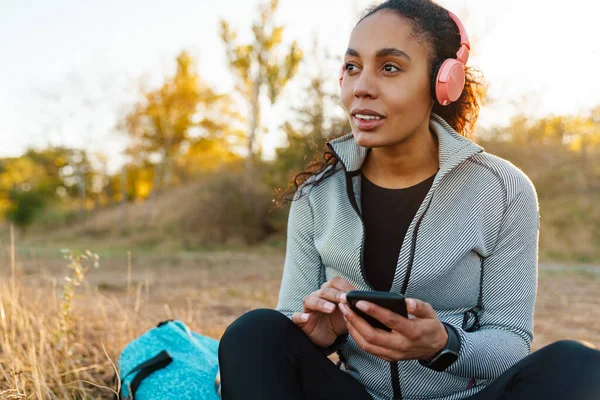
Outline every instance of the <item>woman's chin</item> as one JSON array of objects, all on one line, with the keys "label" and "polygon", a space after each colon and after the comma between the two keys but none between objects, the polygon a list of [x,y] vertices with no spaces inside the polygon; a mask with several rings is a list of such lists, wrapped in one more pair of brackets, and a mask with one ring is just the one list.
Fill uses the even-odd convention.
[{"label": "woman's chin", "polygon": [[380,133],[376,133],[372,131],[367,132],[356,129],[353,132],[354,139],[357,144],[362,147],[366,147],[368,148],[381,146],[381,137]]}]

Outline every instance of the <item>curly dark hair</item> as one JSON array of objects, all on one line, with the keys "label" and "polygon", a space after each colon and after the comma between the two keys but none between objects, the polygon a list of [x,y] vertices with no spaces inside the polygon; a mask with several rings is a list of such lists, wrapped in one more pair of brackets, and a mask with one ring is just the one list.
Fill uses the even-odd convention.
[{"label": "curly dark hair", "polygon": [[[465,86],[459,98],[445,107],[439,104],[436,98],[434,82],[440,67],[444,60],[448,58],[455,58],[460,45],[460,35],[458,27],[450,17],[446,9],[431,0],[388,0],[381,4],[367,9],[357,24],[366,18],[380,11],[394,12],[410,21],[413,28],[413,37],[423,43],[428,50],[430,61],[428,71],[430,78],[431,95],[435,102],[432,112],[440,116],[458,133],[466,137],[472,138],[479,112],[480,104],[484,101],[487,87],[483,74],[478,70],[470,66],[465,66]],[[289,188],[274,200],[278,206],[285,202],[293,200],[295,193],[302,184],[306,186],[315,184],[327,178],[333,172],[338,161],[336,156],[326,145],[324,150],[321,154],[317,154],[314,160],[301,172],[294,176],[292,182],[296,186]],[[313,180],[306,182],[309,178],[320,174],[330,166],[334,166],[330,171]]]}]

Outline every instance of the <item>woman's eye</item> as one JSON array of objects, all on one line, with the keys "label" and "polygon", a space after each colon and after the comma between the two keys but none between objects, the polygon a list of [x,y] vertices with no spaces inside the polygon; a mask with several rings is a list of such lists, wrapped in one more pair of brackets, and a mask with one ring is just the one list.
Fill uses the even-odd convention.
[{"label": "woman's eye", "polygon": [[345,66],[345,70],[348,71],[352,71],[355,69],[349,69],[352,68],[356,68],[356,66],[352,64],[346,63]]},{"label": "woman's eye", "polygon": [[401,70],[397,67],[391,64],[387,64],[385,65],[384,66],[384,70],[387,72],[394,72],[399,71]]}]

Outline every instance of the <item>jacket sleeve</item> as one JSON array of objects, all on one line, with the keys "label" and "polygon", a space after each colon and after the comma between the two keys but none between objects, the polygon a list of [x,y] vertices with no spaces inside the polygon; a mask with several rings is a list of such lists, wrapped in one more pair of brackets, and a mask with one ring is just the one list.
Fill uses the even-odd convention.
[{"label": "jacket sleeve", "polygon": [[461,346],[458,359],[444,371],[460,376],[478,379],[495,379],[518,361],[530,353],[533,334],[533,317],[537,286],[538,240],[539,228],[539,210],[537,196],[534,186],[524,173],[517,177],[512,177],[512,183],[518,182],[512,191],[507,188],[507,203],[496,243],[492,252],[482,260],[482,293],[480,317],[480,329],[473,332],[467,332],[460,326],[455,326],[460,336]]},{"label": "jacket sleeve", "polygon": [[[291,318],[292,313],[303,311],[303,299],[309,294],[319,289],[325,281],[324,268],[319,253],[315,246],[313,233],[314,221],[314,216],[307,193],[303,193],[300,188],[297,193],[302,193],[301,196],[295,194],[290,210],[288,219],[286,251],[281,285],[276,310]],[[347,341],[347,334],[338,337],[328,348],[320,348],[322,353],[327,356],[341,347]]]},{"label": "jacket sleeve", "polygon": [[324,272],[321,259],[313,239],[314,216],[311,207],[308,194],[304,193],[299,197],[302,186],[297,192],[291,205],[288,218],[286,250],[283,272],[278,301],[276,309],[291,319],[292,313],[303,311],[303,299],[312,292],[318,290],[324,281]]}]

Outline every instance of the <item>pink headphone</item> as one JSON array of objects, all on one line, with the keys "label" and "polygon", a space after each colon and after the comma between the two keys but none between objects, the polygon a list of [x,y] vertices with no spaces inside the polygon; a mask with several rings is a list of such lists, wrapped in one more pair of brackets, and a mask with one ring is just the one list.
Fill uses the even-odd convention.
[{"label": "pink headphone", "polygon": [[[440,66],[435,82],[435,92],[437,100],[443,107],[457,100],[461,94],[465,84],[465,66],[469,58],[470,44],[468,36],[463,24],[457,16],[451,12],[447,11],[452,20],[456,23],[460,34],[460,47],[456,54],[456,59],[452,58],[445,59]],[[339,79],[339,84],[341,86],[345,70],[345,64],[340,68]]]}]

